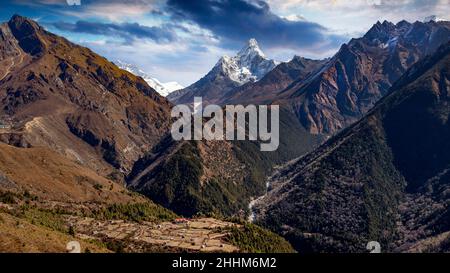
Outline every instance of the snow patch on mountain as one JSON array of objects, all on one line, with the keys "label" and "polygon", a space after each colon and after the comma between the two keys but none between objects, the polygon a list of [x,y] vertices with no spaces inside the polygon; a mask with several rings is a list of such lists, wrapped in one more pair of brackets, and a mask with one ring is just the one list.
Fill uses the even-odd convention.
[{"label": "snow patch on mountain", "polygon": [[428,16],[424,18],[423,22],[426,23],[433,21],[436,22],[445,21],[445,19],[437,17],[436,15],[430,15],[432,16]]},{"label": "snow patch on mountain", "polygon": [[183,89],[184,87],[178,83],[174,81],[172,82],[162,83],[158,80],[157,79],[152,77],[147,73],[136,66],[131,64],[126,63],[120,60],[116,60],[116,65],[120,68],[129,72],[135,75],[143,78],[149,85],[151,87],[157,91],[160,95],[164,96],[164,97],[177,90]]},{"label": "snow patch on mountain", "polygon": [[214,67],[218,68],[232,80],[242,85],[248,82],[252,82],[260,80],[265,75],[273,69],[279,63],[266,57],[260,48],[256,40],[254,39],[250,39],[245,47],[240,50],[237,55],[233,57],[225,56],[222,57]]}]

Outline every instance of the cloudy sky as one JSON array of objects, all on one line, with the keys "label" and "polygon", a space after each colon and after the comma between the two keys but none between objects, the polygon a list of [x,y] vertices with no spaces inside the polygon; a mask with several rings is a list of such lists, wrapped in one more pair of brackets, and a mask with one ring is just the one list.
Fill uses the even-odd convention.
[{"label": "cloudy sky", "polygon": [[[450,0],[94,0],[2,0],[0,4],[0,21],[6,21],[15,13],[32,18],[51,31],[90,48],[113,61],[119,59],[137,65],[161,81],[177,81],[186,86],[197,80],[211,68],[223,54],[232,55],[243,46],[248,39],[256,38],[267,56],[282,61],[290,60],[294,54],[312,58],[324,58],[332,55],[342,43],[346,42],[352,37],[359,37],[378,21],[388,20],[395,23],[403,19],[413,22],[431,15],[447,20],[450,13]],[[81,5],[68,5],[68,2],[81,1]]]}]

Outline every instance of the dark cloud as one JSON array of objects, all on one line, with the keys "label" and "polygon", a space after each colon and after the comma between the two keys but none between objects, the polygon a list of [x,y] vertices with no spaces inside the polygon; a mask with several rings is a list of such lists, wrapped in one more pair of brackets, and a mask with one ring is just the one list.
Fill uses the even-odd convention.
[{"label": "dark cloud", "polygon": [[167,4],[168,10],[176,20],[185,20],[193,22],[204,28],[208,29],[223,39],[225,44],[230,46],[239,45],[245,40],[253,37],[262,43],[267,47],[286,47],[295,49],[308,48],[308,49],[315,48],[319,49],[335,48],[346,39],[337,35],[330,34],[327,29],[320,25],[315,23],[304,21],[290,21],[275,14],[271,11],[269,5],[265,1],[227,0],[198,0],[194,1],[178,0],[168,0]]},{"label": "dark cloud", "polygon": [[171,27],[164,25],[160,27],[150,27],[141,25],[137,23],[124,23],[120,24],[80,21],[75,22],[77,23],[70,23],[62,22],[52,23],[53,26],[60,30],[80,33],[84,33],[97,35],[114,36],[124,38],[128,43],[136,39],[149,39],[159,43],[167,43],[176,40],[176,35]]}]

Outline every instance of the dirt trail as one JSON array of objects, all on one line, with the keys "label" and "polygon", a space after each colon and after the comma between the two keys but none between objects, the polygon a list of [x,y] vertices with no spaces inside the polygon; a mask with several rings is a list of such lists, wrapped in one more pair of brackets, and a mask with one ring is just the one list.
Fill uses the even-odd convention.
[{"label": "dirt trail", "polygon": [[[22,64],[24,60],[25,55],[22,51],[17,45],[16,42],[13,42],[13,45],[18,53],[19,53],[19,56],[15,56],[11,57],[11,65],[6,69],[5,74],[0,78],[0,82],[1,81],[5,78],[12,72],[12,68],[17,65],[17,66]],[[16,64],[16,58],[20,57],[20,61]]]}]

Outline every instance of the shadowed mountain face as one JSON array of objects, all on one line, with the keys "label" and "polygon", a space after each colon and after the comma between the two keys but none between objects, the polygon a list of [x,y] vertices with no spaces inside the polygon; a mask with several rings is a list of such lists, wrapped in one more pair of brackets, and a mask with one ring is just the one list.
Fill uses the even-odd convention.
[{"label": "shadowed mountain face", "polygon": [[450,166],[450,122],[450,44],[446,43],[434,54],[417,63],[394,84],[389,95],[380,101],[370,113],[359,122],[343,131],[312,153],[282,170],[271,180],[271,192],[256,204],[257,220],[284,235],[301,251],[347,252],[363,251],[368,241],[379,241],[385,251],[448,251],[450,226],[448,204],[450,200],[448,175]]},{"label": "shadowed mountain face", "polygon": [[144,152],[152,148],[169,128],[170,116],[170,103],[156,93],[144,80],[118,68],[104,58],[83,47],[73,44],[62,38],[47,32],[35,22],[20,16],[15,16],[8,22],[0,26],[0,105],[2,123],[7,123],[9,129],[3,129],[0,136],[3,142],[19,146],[46,146],[103,174],[111,172],[113,168],[125,171],[130,170],[133,162],[139,158]]}]

